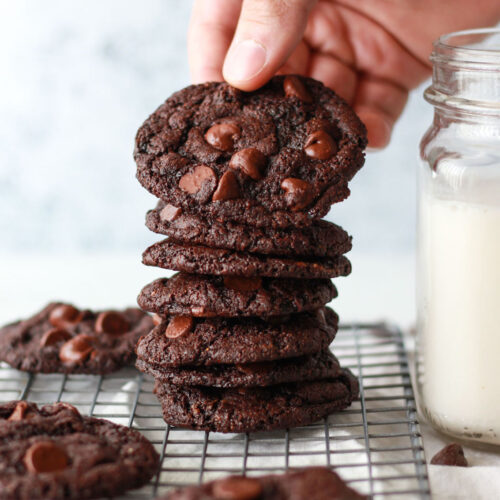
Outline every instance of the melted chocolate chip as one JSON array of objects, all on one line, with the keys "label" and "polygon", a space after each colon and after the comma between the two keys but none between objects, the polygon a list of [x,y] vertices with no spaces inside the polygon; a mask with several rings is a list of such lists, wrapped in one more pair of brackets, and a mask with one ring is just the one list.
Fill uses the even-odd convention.
[{"label": "melted chocolate chip", "polygon": [[216,178],[214,171],[209,167],[204,165],[200,165],[195,167],[193,171],[186,174],[182,176],[179,182],[179,187],[183,190],[190,194],[195,194],[199,192],[202,188],[205,183],[210,182],[214,182]]},{"label": "melted chocolate chip", "polygon": [[208,130],[205,134],[205,139],[208,144],[221,151],[228,151],[232,149],[234,145],[234,141],[239,135],[241,131],[240,127],[234,123],[225,122],[214,125],[208,129]]},{"label": "melted chocolate chip", "polygon": [[66,363],[81,363],[86,360],[94,349],[92,344],[95,338],[85,334],[79,334],[61,346],[59,353],[59,356],[62,361]]},{"label": "melted chocolate chip", "polygon": [[70,305],[63,304],[54,308],[51,312],[49,316],[49,321],[54,327],[63,328],[70,326],[73,326],[81,321],[84,315],[76,308]]},{"label": "melted chocolate chip", "polygon": [[254,291],[259,289],[262,285],[262,279],[258,277],[254,277],[248,278],[233,276],[225,276],[223,279],[225,287],[241,291]]},{"label": "melted chocolate chip", "polygon": [[167,327],[165,332],[165,336],[169,338],[176,338],[186,334],[186,333],[190,332],[193,326],[193,318],[190,316],[174,316],[170,321]]},{"label": "melted chocolate chip", "polygon": [[312,103],[312,97],[305,85],[299,77],[292,75],[285,77],[283,82],[283,86],[286,97],[295,97],[300,100],[308,103]]},{"label": "melted chocolate chip", "polygon": [[34,416],[30,411],[29,404],[24,401],[19,401],[16,405],[13,411],[7,420],[10,421],[20,421]]},{"label": "melted chocolate chip", "polygon": [[262,178],[262,174],[266,163],[266,157],[262,152],[255,148],[246,148],[235,153],[231,158],[229,165],[231,169],[240,170],[254,180],[258,180]]},{"label": "melted chocolate chip", "polygon": [[222,176],[217,187],[217,188],[212,197],[212,201],[222,201],[239,198],[241,196],[241,192],[239,184],[237,179],[234,173],[230,171],[226,171]]},{"label": "melted chocolate chip", "polygon": [[323,130],[319,130],[314,132],[307,137],[304,150],[307,155],[315,159],[324,160],[331,158],[337,151],[337,145],[331,136]]},{"label": "melted chocolate chip", "polygon": [[293,211],[301,210],[306,207],[312,202],[314,195],[312,187],[308,182],[295,178],[286,178],[281,182],[281,187],[286,193],[287,202]]},{"label": "melted chocolate chip", "polygon": [[55,472],[66,468],[69,460],[66,452],[52,441],[39,441],[32,445],[25,453],[23,461],[26,468],[29,472],[34,474]]},{"label": "melted chocolate chip", "polygon": [[157,326],[162,323],[162,319],[157,313],[153,314],[152,319],[155,326]]},{"label": "melted chocolate chip", "polygon": [[130,329],[130,325],[126,318],[121,314],[117,312],[113,311],[107,311],[99,314],[96,320],[95,329],[97,333],[103,333],[113,335],[120,335],[126,332]]},{"label": "melted chocolate chip", "polygon": [[467,467],[468,463],[465,457],[464,452],[462,446],[456,443],[451,443],[442,449],[437,453],[434,456],[431,460],[431,464],[436,465],[459,466],[463,467]]},{"label": "melted chocolate chip", "polygon": [[43,347],[50,346],[62,341],[66,341],[71,338],[71,334],[65,330],[60,328],[52,328],[45,333],[40,340],[40,346]]},{"label": "melted chocolate chip", "polygon": [[181,215],[182,211],[181,208],[168,204],[166,204],[164,208],[160,211],[160,218],[161,220],[166,222],[170,222],[174,220]]},{"label": "melted chocolate chip", "polygon": [[222,500],[254,500],[260,497],[262,493],[262,487],[260,483],[257,479],[242,477],[231,477],[214,482],[212,488],[212,495],[216,498]]}]

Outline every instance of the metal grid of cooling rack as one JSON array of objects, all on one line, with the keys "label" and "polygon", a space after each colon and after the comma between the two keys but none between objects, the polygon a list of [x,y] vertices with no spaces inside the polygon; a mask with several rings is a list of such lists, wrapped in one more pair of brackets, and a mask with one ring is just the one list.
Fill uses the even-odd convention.
[{"label": "metal grid of cooling rack", "polygon": [[352,487],[372,498],[431,498],[424,453],[416,412],[416,406],[410,379],[408,361],[400,329],[384,324],[351,324],[341,326],[332,348],[342,365],[350,368],[360,379],[360,399],[349,408],[314,425],[282,431],[245,434],[221,434],[175,428],[165,424],[161,417],[161,408],[152,392],[153,380],[130,367],[108,376],[58,375],[34,375],[14,370],[0,363],[0,400],[25,399],[42,404],[61,400],[71,402],[84,414],[106,418],[118,423],[131,426],[143,433],[154,444],[161,456],[161,470],[146,487],[128,493],[122,498],[149,499],[167,492],[172,488],[210,480],[230,474],[263,475],[311,465],[332,466]]}]

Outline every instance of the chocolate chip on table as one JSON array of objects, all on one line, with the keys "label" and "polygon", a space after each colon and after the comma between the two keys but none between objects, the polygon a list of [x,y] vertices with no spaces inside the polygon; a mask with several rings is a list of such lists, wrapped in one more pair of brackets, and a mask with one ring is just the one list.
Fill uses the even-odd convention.
[{"label": "chocolate chip on table", "polygon": [[259,277],[248,278],[233,276],[225,276],[223,279],[225,287],[240,291],[253,291],[257,290],[262,287],[262,279]]},{"label": "chocolate chip on table", "polygon": [[231,477],[214,482],[212,489],[212,495],[216,498],[222,500],[254,500],[260,497],[262,493],[262,487],[259,480],[245,477]]},{"label": "chocolate chip on table", "polygon": [[181,215],[182,211],[181,208],[168,204],[166,204],[164,208],[160,211],[160,218],[161,220],[166,222],[170,222],[174,220]]},{"label": "chocolate chip on table", "polygon": [[281,187],[286,193],[287,200],[292,210],[297,211],[306,207],[313,201],[313,190],[311,184],[300,179],[294,178],[286,178],[281,182]]},{"label": "chocolate chip on table", "polygon": [[239,135],[241,131],[240,127],[235,123],[224,122],[226,123],[222,123],[216,124],[209,128],[205,134],[205,139],[208,144],[221,151],[228,151],[232,149],[234,145],[234,141]]},{"label": "chocolate chip on table", "polygon": [[13,411],[7,420],[10,421],[19,421],[28,418],[30,418],[29,413],[30,415],[30,409],[28,404],[24,401],[19,401],[16,405]]},{"label": "chocolate chip on table", "polygon": [[250,147],[250,148],[243,149],[235,153],[231,158],[229,165],[233,170],[240,170],[254,180],[258,180],[262,178],[263,171],[266,163],[266,157],[262,152],[255,148]]},{"label": "chocolate chip on table", "polygon": [[332,157],[337,151],[337,146],[333,138],[328,133],[323,130],[319,130],[314,132],[307,137],[304,149],[305,153],[310,157],[321,160],[326,160]]},{"label": "chocolate chip on table", "polygon": [[49,316],[49,320],[51,324],[55,327],[64,328],[69,326],[73,326],[81,321],[84,315],[76,308],[70,305],[66,304],[61,304],[52,310]]},{"label": "chocolate chip on table", "polygon": [[71,338],[71,334],[65,330],[61,328],[53,328],[45,332],[45,333],[40,340],[40,347],[44,347],[53,345],[61,341],[66,341]]},{"label": "chocolate chip on table", "polygon": [[456,443],[451,443],[443,448],[433,456],[430,463],[434,465],[439,465],[456,466],[467,467],[468,463],[465,457],[464,452],[462,446]]},{"label": "chocolate chip on table", "polygon": [[312,103],[312,97],[305,85],[299,77],[292,75],[288,75],[290,76],[286,76],[283,82],[283,86],[286,97],[295,97],[300,100],[308,103]]},{"label": "chocolate chip on table", "polygon": [[195,194],[199,192],[202,188],[205,183],[211,182],[215,182],[216,178],[214,171],[209,167],[205,165],[200,165],[195,167],[192,171],[182,176],[179,182],[179,187],[183,190],[190,194]]},{"label": "chocolate chip on table", "polygon": [[65,451],[60,447],[51,441],[40,441],[33,444],[25,453],[23,461],[28,472],[37,474],[54,472],[65,469],[67,467],[69,460]]},{"label": "chocolate chip on table", "polygon": [[215,201],[222,201],[234,199],[241,197],[241,191],[239,186],[238,181],[234,173],[230,171],[226,171],[222,176],[219,182],[216,190],[213,195],[212,200]]},{"label": "chocolate chip on table", "polygon": [[126,332],[130,329],[130,325],[126,318],[118,312],[112,311],[106,311],[99,314],[96,320],[95,329],[97,333],[103,333],[113,335],[120,335]]},{"label": "chocolate chip on table", "polygon": [[187,333],[192,330],[193,324],[193,318],[190,316],[174,316],[170,321],[167,327],[165,332],[165,336],[169,338],[176,338],[181,336]]},{"label": "chocolate chip on table", "polygon": [[94,338],[86,334],[79,334],[61,346],[59,353],[59,356],[62,361],[68,363],[83,363],[94,350],[93,345]]}]

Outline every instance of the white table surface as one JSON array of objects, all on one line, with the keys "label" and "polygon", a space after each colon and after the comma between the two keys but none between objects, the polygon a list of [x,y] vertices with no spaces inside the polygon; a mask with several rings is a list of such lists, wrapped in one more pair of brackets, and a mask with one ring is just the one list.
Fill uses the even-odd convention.
[{"label": "white table surface", "polygon": [[[30,315],[51,300],[65,300],[81,307],[105,308],[110,307],[121,307],[132,304],[142,286],[159,276],[166,275],[161,270],[144,266],[140,262],[140,249],[136,255],[68,255],[54,256],[4,255],[0,260],[0,324]],[[353,251],[349,256],[353,263],[353,273],[347,278],[335,280],[340,295],[332,304],[344,322],[354,321],[363,322],[386,320],[399,325],[405,331],[410,349],[412,344],[411,329],[414,323],[414,271],[413,256],[397,254],[390,256],[382,256],[357,254]],[[500,455],[494,452],[465,447],[465,452],[470,464],[469,468],[429,466],[429,472],[433,497],[438,499],[451,498],[486,499],[500,498]],[[440,449],[451,440],[439,435],[420,419],[427,461]]]}]

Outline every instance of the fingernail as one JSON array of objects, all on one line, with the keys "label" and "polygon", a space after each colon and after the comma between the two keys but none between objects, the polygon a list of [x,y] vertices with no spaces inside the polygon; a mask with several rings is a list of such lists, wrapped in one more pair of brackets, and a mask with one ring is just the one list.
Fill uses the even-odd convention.
[{"label": "fingernail", "polygon": [[239,42],[231,48],[224,63],[223,73],[227,80],[240,81],[249,80],[261,71],[266,61],[266,48],[252,39]]}]

